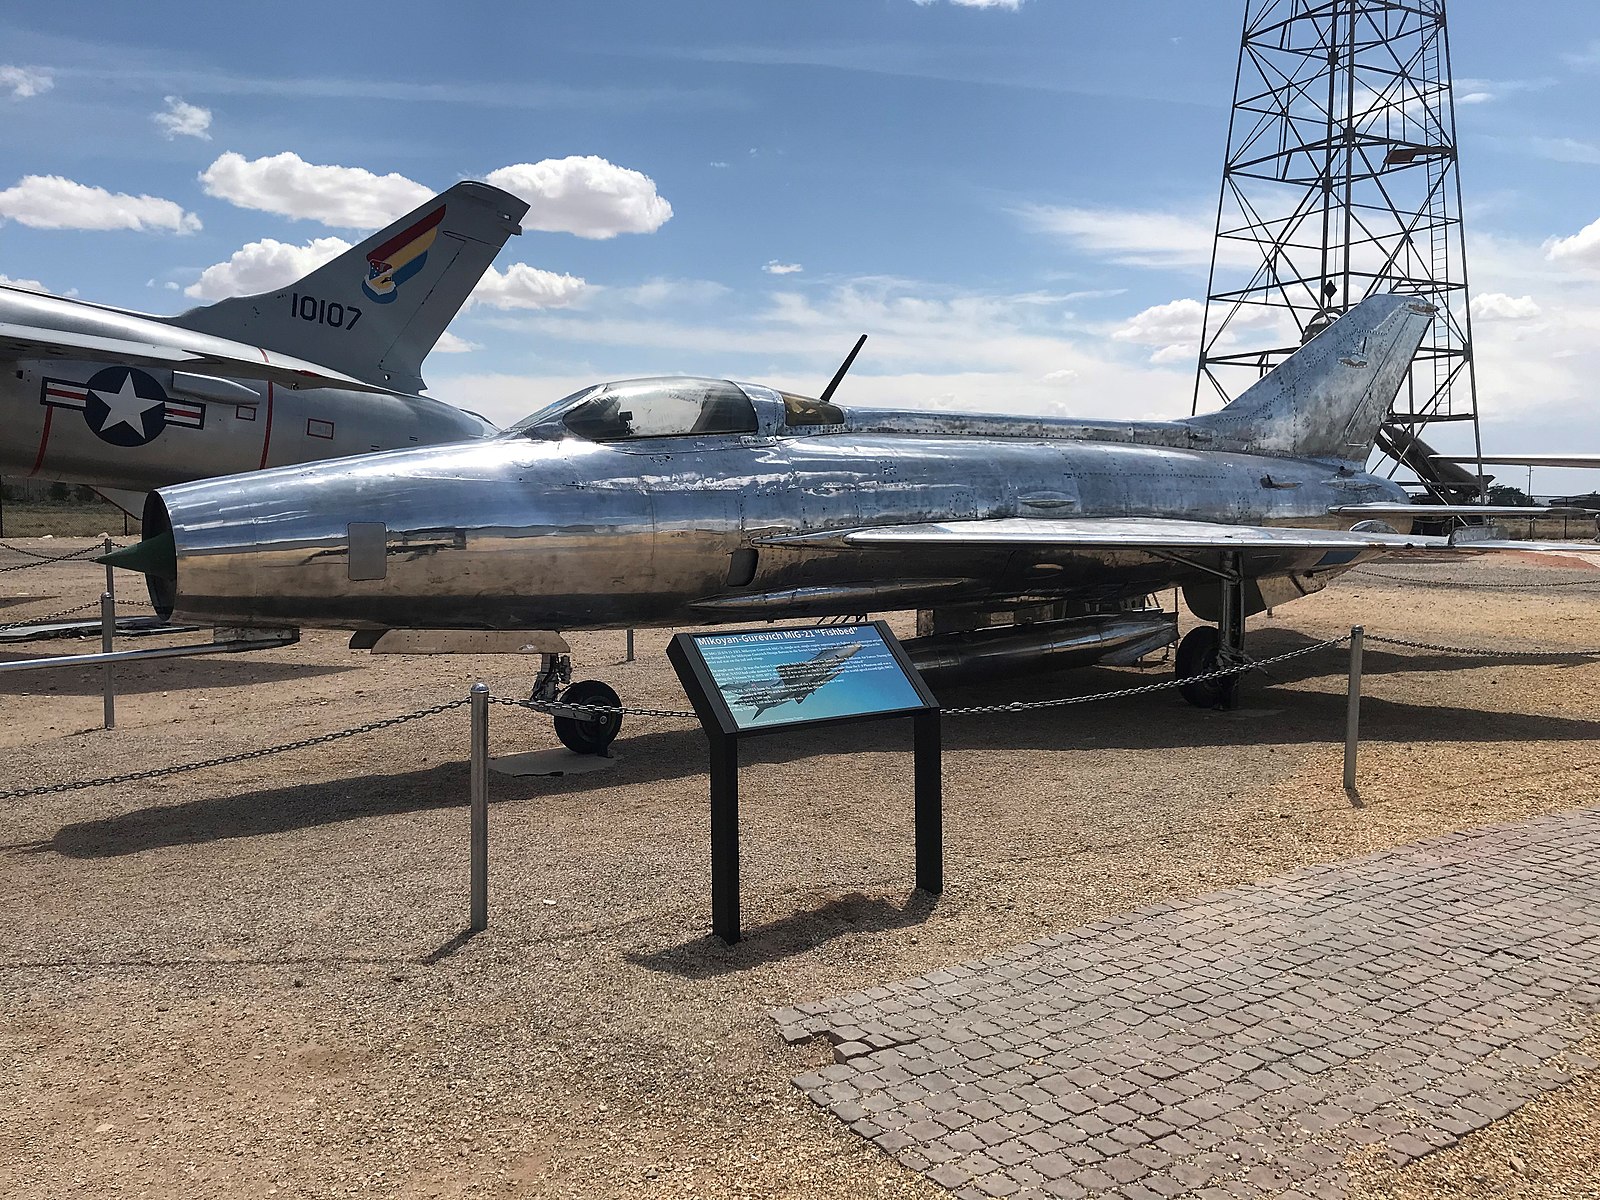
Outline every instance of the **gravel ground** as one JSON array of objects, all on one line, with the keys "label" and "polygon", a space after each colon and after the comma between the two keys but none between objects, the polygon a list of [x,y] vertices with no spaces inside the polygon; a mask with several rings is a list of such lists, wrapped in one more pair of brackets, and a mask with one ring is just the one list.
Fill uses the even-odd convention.
[{"label": "gravel ground", "polygon": [[[744,942],[731,951],[710,940],[704,737],[687,722],[629,720],[614,771],[560,779],[492,779],[490,930],[465,940],[467,849],[465,710],[313,749],[158,780],[7,802],[0,818],[0,1194],[176,1197],[182,1195],[929,1196],[942,1194],[849,1134],[788,1085],[827,1051],[780,1044],[767,1010],[871,986],[1114,913],[1462,827],[1594,803],[1600,666],[1549,657],[1509,663],[1369,646],[1359,798],[1340,787],[1345,678],[1339,653],[1300,659],[1249,685],[1234,713],[1200,713],[1172,694],[946,724],[946,894],[933,906],[911,895],[910,731],[889,726],[764,739],[750,745],[743,781]],[[505,658],[369,658],[328,633],[283,650],[122,668],[117,730],[99,730],[99,675],[89,671],[0,677],[5,787],[58,782],[216,756],[357,724],[457,697],[478,677],[500,694],[526,693],[533,663]],[[1252,622],[1252,650],[1267,656],[1365,624],[1370,631],[1444,643],[1518,648],[1600,646],[1595,597],[1593,565],[1530,560],[1358,571],[1325,592]],[[1595,1128],[1594,1084],[1573,1087],[1463,1148],[1557,1145],[1551,1196],[1593,1186],[1595,1165],[1560,1146],[1573,1119]],[[683,708],[659,631],[640,631],[640,661],[623,665],[621,633],[575,636],[580,676],[606,678],[631,704]],[[94,566],[68,563],[0,575],[0,624],[91,600],[101,583]],[[949,692],[951,705],[1093,693],[1166,676],[1100,668]],[[497,708],[490,741],[496,755],[553,745],[548,725],[529,714]],[[1459,1195],[1426,1161],[1392,1182],[1394,1195]],[[1445,590],[1414,582],[1448,578],[1481,587]]]},{"label": "gravel ground", "polygon": [[[1441,1196],[1466,1200],[1600,1200],[1600,1074],[1590,1073],[1574,1080],[1566,1089],[1536,1099],[1518,1113],[1464,1140],[1453,1149],[1424,1158],[1401,1172],[1384,1167],[1381,1148],[1373,1148],[1368,1163],[1355,1169],[1350,1200],[1438,1200]],[[1600,1036],[1583,1047],[1591,1056],[1600,1048]]]}]

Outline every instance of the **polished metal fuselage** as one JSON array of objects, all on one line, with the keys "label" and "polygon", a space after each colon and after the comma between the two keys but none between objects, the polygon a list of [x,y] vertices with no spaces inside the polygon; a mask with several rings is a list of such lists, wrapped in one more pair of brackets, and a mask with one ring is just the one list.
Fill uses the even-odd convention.
[{"label": "polished metal fuselage", "polygon": [[[1104,605],[1214,578],[1202,565],[1144,550],[821,548],[782,544],[785,536],[870,526],[1012,517],[1166,517],[1234,524],[1345,528],[1330,507],[1406,498],[1398,486],[1345,462],[1252,454],[1215,446],[1206,432],[1181,423],[1031,421],[852,410],[843,425],[789,428],[777,392],[740,384],[757,409],[755,433],[597,443],[553,432],[379,455],[184,485],[159,494],[176,533],[177,581],[171,607],[186,618],[240,624],[381,628],[572,629],[705,623],[958,606],[998,608],[1064,599]],[[1287,577],[1346,569],[1363,556],[1293,549],[1246,552],[1242,565],[1250,577]],[[357,533],[381,538],[378,572],[354,569]]]},{"label": "polished metal fuselage", "polygon": [[[376,451],[449,443],[493,434],[490,423],[433,398],[327,388],[290,388],[263,381],[225,378],[152,365],[140,366],[173,404],[174,419],[151,423],[156,432],[141,444],[118,444],[98,434],[87,414],[53,400],[51,384],[82,385],[114,365],[108,362],[34,357],[0,363],[0,474],[10,479],[35,478],[135,492],[202,478]],[[56,333],[239,357],[261,356],[257,348],[174,325],[163,318],[9,288],[0,288],[0,325],[37,330],[44,340]]]}]

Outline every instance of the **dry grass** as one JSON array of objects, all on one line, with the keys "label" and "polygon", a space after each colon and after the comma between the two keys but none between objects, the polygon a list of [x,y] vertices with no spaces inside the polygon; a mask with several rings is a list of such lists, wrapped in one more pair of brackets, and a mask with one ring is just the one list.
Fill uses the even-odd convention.
[{"label": "dry grass", "polygon": [[3,513],[3,536],[7,539],[50,537],[93,537],[107,532],[120,539],[139,534],[139,522],[107,502],[97,500],[89,503],[56,504],[12,501],[5,502]]},{"label": "dry grass", "polygon": [[[822,1051],[781,1045],[766,1015],[769,1008],[871,986],[1118,911],[1380,849],[1432,833],[1594,803],[1600,727],[1600,666],[1553,659],[1514,665],[1369,648],[1359,807],[1339,787],[1345,678],[1337,655],[1248,685],[1240,711],[1200,713],[1170,695],[946,724],[947,893],[931,907],[912,900],[909,730],[884,727],[768,738],[750,745],[742,802],[746,941],[732,951],[709,941],[704,737],[681,722],[631,721],[614,771],[579,777],[493,781],[491,929],[462,940],[466,906],[466,716],[462,712],[305,752],[153,781],[8,802],[0,810],[0,1064],[0,1194],[125,1196],[286,1195],[893,1197],[942,1195],[811,1108],[787,1083]],[[124,668],[118,730],[99,730],[98,676],[88,671],[0,678],[6,787],[205,758],[348,725],[461,695],[476,677],[504,695],[526,689],[532,663],[502,658],[372,659],[321,633],[288,650]],[[1252,647],[1266,655],[1364,622],[1370,630],[1452,642],[1552,646],[1596,643],[1593,593],[1585,588],[1467,592],[1418,588],[1357,576],[1253,624]],[[659,631],[646,631],[637,663],[621,664],[621,634],[577,635],[581,674],[606,678],[632,703],[681,707]],[[97,568],[65,564],[0,576],[0,616],[13,619],[94,596]],[[952,692],[955,704],[1100,691],[1140,680],[1135,671],[1098,669]],[[525,714],[496,709],[491,749],[498,754],[554,744],[547,727]],[[1580,568],[1464,564],[1449,569],[1468,582],[1581,580]],[[1558,1158],[1561,1186],[1591,1186],[1592,1166]],[[1592,1120],[1593,1090],[1562,1094]],[[1548,1121],[1530,1139],[1562,1137]]]}]

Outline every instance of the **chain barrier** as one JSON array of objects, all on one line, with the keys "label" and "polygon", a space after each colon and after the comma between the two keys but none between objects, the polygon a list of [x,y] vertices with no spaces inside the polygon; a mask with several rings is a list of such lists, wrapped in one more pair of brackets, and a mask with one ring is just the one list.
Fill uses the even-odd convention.
[{"label": "chain barrier", "polygon": [[[436,716],[470,704],[470,697],[462,697],[410,712],[290,742],[205,760],[99,778],[0,791],[0,801],[27,798],[161,778],[180,773],[241,762],[304,749]],[[1063,698],[943,709],[943,716],[978,716],[1057,708],[1150,694],[1232,677],[1286,662],[1349,643],[1350,636],[1346,634],[1277,655],[1179,679],[1175,678],[1115,691]],[[549,715],[557,710],[604,716],[629,716],[695,720],[694,711],[539,701],[509,697],[489,697],[489,703]],[[1471,656],[1502,658],[1569,657],[1576,658],[1600,658],[1600,648],[1571,651],[1520,651],[1450,646],[1365,633],[1365,642]],[[68,615],[93,605],[85,605],[54,616]]]},{"label": "chain barrier", "polygon": [[121,775],[0,791],[0,800],[28,798],[159,778],[190,771],[231,764],[308,748],[438,715],[468,705],[470,699],[462,697],[397,716],[375,720],[356,726],[269,747],[259,748],[201,761],[126,773]]},{"label": "chain barrier", "polygon": [[40,555],[6,543],[0,543],[5,548],[15,550],[36,560],[0,568],[0,573],[10,573],[34,568],[49,564],[62,562],[80,558],[88,554],[104,551],[104,542],[97,542],[79,550],[57,556]]},{"label": "chain barrier", "polygon": [[1231,677],[1291,660],[1349,642],[1349,634],[1278,655],[1208,672],[1110,692],[1041,701],[1020,701],[1003,704],[943,709],[942,716],[964,716],[1019,712],[1029,710],[1062,707],[1098,701],[1131,697]]},{"label": "chain barrier", "polygon": [[490,697],[490,703],[504,706],[521,708],[551,716],[555,709],[576,711],[599,716],[630,716],[697,719],[697,714],[690,710],[672,710],[586,704],[570,704],[559,701],[541,701],[504,697]]},{"label": "chain barrier", "polygon": [[[91,610],[99,611],[100,603],[99,599],[41,616],[0,624],[0,632],[36,624],[41,625],[50,623],[64,617]],[[126,607],[147,608],[145,602],[116,599],[115,604]]]},{"label": "chain barrier", "polygon": [[28,625],[50,623],[64,617],[87,611],[92,608],[98,610],[100,606],[100,600],[96,600],[38,617],[33,617],[22,620],[0,624],[0,631],[18,628]]},{"label": "chain barrier", "polygon": [[1600,648],[1569,650],[1515,650],[1461,647],[1429,643],[1407,639],[1389,637],[1366,633],[1365,642],[1471,656],[1513,659],[1520,658],[1589,658],[1600,657]]},{"label": "chain barrier", "polygon": [[1574,587],[1591,587],[1600,586],[1600,578],[1588,580],[1572,580],[1525,583],[1456,582],[1440,580],[1419,579],[1401,575],[1395,575],[1358,568],[1352,575],[1421,587],[1441,587],[1454,589],[1499,590],[1532,590]]}]

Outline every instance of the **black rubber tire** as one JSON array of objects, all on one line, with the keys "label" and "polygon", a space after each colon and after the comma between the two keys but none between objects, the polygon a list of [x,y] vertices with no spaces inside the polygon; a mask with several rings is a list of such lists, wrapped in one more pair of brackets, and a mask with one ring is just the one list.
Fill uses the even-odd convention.
[{"label": "black rubber tire", "polygon": [[[1217,670],[1220,655],[1221,640],[1219,631],[1215,626],[1205,625],[1192,629],[1180,642],[1175,658],[1175,674],[1180,681]],[[1212,709],[1226,709],[1231,707],[1237,682],[1237,675],[1226,678],[1195,683],[1182,683],[1178,689],[1185,700],[1198,707]]]},{"label": "black rubber tire", "polygon": [[[554,727],[559,740],[570,749],[579,754],[604,755],[621,730],[623,718],[620,714],[598,714],[588,719],[554,716]],[[620,708],[620,700],[616,692],[603,682],[588,680],[572,684],[558,698],[563,703],[596,705]]]}]

